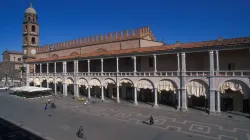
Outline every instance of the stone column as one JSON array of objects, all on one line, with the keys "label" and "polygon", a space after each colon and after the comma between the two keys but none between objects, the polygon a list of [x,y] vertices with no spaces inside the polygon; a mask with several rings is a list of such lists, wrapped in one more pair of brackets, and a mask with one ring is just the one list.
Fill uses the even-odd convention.
[{"label": "stone column", "polygon": [[47,79],[46,82],[47,80],[46,84],[47,82],[47,88],[49,88],[49,83]]},{"label": "stone column", "polygon": [[214,81],[214,53],[213,51],[209,51],[209,56],[210,68],[210,72],[209,87],[209,92],[210,90],[209,94],[210,92],[209,96],[210,94],[209,99],[210,102],[209,107],[209,112],[210,114],[214,114],[215,112],[215,96]]},{"label": "stone column", "polygon": [[134,87],[134,105],[138,105],[137,96],[137,89],[138,88]]},{"label": "stone column", "polygon": [[136,56],[133,57],[134,61],[134,72],[137,72],[136,63]]},{"label": "stone column", "polygon": [[36,64],[34,64],[34,72],[33,72],[35,75],[36,71]]},{"label": "stone column", "polygon": [[215,92],[218,94],[216,94],[217,98],[216,97],[217,101],[217,106],[215,107],[217,107],[216,111],[217,113],[221,113],[220,107],[221,109],[220,104],[220,91]]},{"label": "stone column", "polygon": [[66,86],[68,86],[66,82],[67,81],[64,81],[63,86],[63,95],[66,96],[67,96],[68,91],[67,90],[68,87]]},{"label": "stone column", "polygon": [[184,112],[188,110],[187,105],[187,96],[185,84],[186,84],[186,76],[185,78],[186,74],[186,57],[185,52],[182,52],[181,55],[181,66],[182,64],[181,71],[182,71],[181,74],[181,111],[185,111]]},{"label": "stone column", "polygon": [[104,101],[105,100],[104,97],[104,87],[105,86],[101,85],[101,100]]},{"label": "stone column", "polygon": [[57,64],[56,66],[56,62],[54,62],[54,72],[56,75],[57,70],[56,69]]},{"label": "stone column", "polygon": [[30,86],[29,82],[29,78],[30,70],[29,64],[26,64],[26,86]]},{"label": "stone column", "polygon": [[178,88],[177,93],[178,102],[177,105],[178,103],[177,108],[179,111],[181,107],[181,97],[180,90]]},{"label": "stone column", "polygon": [[179,71],[180,73],[180,53],[177,53],[177,73],[178,71],[177,75],[179,76],[180,75]]},{"label": "stone column", "polygon": [[65,75],[66,71],[66,62],[64,60],[63,65],[63,72]]},{"label": "stone column", "polygon": [[67,73],[67,62],[65,60],[65,73]]},{"label": "stone column", "polygon": [[216,75],[220,74],[219,73],[219,51],[218,50],[214,51],[216,52]]},{"label": "stone column", "polygon": [[158,56],[154,55],[154,72],[157,72],[157,57]]},{"label": "stone column", "polygon": [[91,99],[91,95],[90,90],[91,86],[89,84],[88,87],[88,98]]},{"label": "stone column", "polygon": [[57,93],[57,84],[55,79],[54,86],[54,92],[56,96]]},{"label": "stone column", "polygon": [[154,96],[155,102],[154,103],[154,107],[158,107],[158,98],[157,94],[158,90],[157,91],[157,86],[155,86],[154,91]]},{"label": "stone column", "polygon": [[87,60],[88,64],[88,73],[90,73],[90,60]]},{"label": "stone column", "polygon": [[105,72],[103,70],[103,58],[101,58],[101,73]]},{"label": "stone column", "polygon": [[119,90],[119,84],[117,84],[117,103],[120,103]]},{"label": "stone column", "polygon": [[47,73],[49,73],[49,63],[47,63]]},{"label": "stone column", "polygon": [[42,73],[42,64],[40,62],[40,73]]},{"label": "stone column", "polygon": [[117,72],[119,72],[119,58],[117,56],[116,60]]},{"label": "stone column", "polygon": [[74,87],[74,95],[75,97],[79,97],[79,87],[76,81],[75,80]]}]

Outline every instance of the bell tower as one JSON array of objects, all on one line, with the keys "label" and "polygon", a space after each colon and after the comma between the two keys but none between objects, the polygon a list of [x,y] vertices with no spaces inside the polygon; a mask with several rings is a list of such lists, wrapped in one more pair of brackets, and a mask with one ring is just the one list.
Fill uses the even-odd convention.
[{"label": "bell tower", "polygon": [[36,56],[36,50],[39,45],[39,31],[38,16],[35,9],[32,7],[32,3],[30,3],[30,7],[26,9],[24,18],[23,27],[23,59],[25,60],[30,59],[34,59]]}]

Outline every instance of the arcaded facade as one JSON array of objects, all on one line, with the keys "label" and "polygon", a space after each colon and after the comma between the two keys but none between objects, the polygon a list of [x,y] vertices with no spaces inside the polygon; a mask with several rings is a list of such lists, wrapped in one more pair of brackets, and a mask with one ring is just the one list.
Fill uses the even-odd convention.
[{"label": "arcaded facade", "polygon": [[[122,32],[103,34],[59,43],[46,46],[39,46],[38,42],[39,37],[37,20],[31,22],[25,18],[24,25],[30,27],[29,24],[35,25],[37,30],[25,30],[23,48],[27,70],[26,82],[27,86],[40,86],[52,88],[55,93],[67,96],[72,95],[77,97],[82,96],[90,97],[95,96],[103,100],[110,98],[116,100],[118,104],[122,100],[127,100],[131,101],[136,105],[142,102],[146,102],[157,108],[159,104],[172,106],[181,111],[187,111],[189,107],[203,108],[207,108],[211,114],[219,113],[223,110],[247,112],[250,105],[249,99],[250,85],[250,65],[249,61],[250,57],[250,37],[244,37],[225,39],[221,37],[216,40],[202,42],[166,44],[156,41],[154,34],[149,27],[144,27],[133,30],[126,30]],[[35,10],[31,7],[34,10],[26,10],[25,16],[37,17]]]}]

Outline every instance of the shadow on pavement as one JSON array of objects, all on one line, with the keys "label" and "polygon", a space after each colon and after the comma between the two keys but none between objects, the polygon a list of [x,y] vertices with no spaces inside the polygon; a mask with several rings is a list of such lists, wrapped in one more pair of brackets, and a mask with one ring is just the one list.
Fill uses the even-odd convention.
[{"label": "shadow on pavement", "polygon": [[0,118],[0,140],[46,140],[42,138],[22,128],[12,123],[7,121],[2,118]]}]

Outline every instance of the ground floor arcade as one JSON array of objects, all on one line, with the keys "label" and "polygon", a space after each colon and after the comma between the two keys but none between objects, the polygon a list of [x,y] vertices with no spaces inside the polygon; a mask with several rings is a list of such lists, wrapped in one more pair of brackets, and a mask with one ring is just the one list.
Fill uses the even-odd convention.
[{"label": "ground floor arcade", "polygon": [[[194,79],[187,82],[185,86],[185,92],[179,88],[177,84],[173,81],[169,79],[163,79],[155,83],[148,79],[141,79],[135,82],[127,78],[119,80],[118,82],[110,78],[108,78],[103,81],[99,80],[98,78],[94,78],[88,81],[87,79],[83,78],[76,79],[69,77],[64,79],[59,77],[55,78],[51,77],[47,79],[43,78],[35,77],[37,78],[29,78],[29,82],[30,86],[34,86],[47,87],[51,88],[56,94],[60,94],[64,96],[68,96],[70,95],[78,97],[80,96],[84,96],[89,98],[96,97],[104,100],[108,98],[114,100],[119,103],[121,99],[122,100],[126,100],[136,105],[140,102],[144,102],[155,107],[156,107],[160,104],[174,107],[178,109],[187,108],[193,108],[211,112],[212,108],[217,112],[224,111],[232,111],[249,112],[250,101],[248,96],[250,91],[248,86],[245,82],[238,80],[228,80],[221,83],[217,85],[217,89],[213,92],[209,89],[208,83],[202,80],[198,79]],[[211,97],[213,93],[213,97]]]}]

